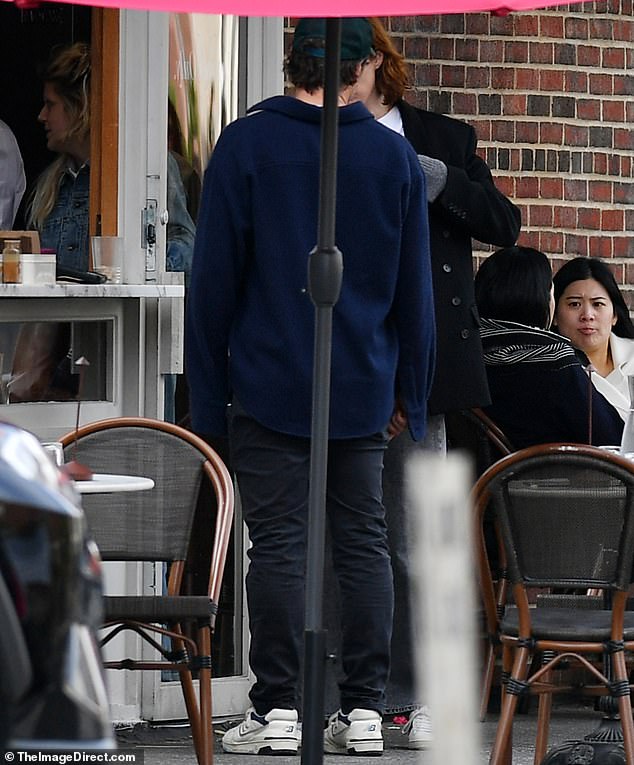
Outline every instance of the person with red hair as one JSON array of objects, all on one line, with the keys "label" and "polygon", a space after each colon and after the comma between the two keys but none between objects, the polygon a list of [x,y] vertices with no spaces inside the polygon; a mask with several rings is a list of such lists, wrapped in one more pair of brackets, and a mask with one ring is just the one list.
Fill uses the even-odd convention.
[{"label": "person with red hair", "polygon": [[415,149],[426,178],[437,339],[436,365],[429,407],[428,436],[417,445],[405,432],[392,440],[386,453],[384,476],[384,495],[395,584],[395,603],[391,679],[388,688],[387,708],[397,712],[413,710],[404,731],[408,734],[410,748],[426,748],[432,741],[429,709],[415,705],[417,697],[413,685],[411,627],[410,623],[406,504],[404,494],[403,466],[412,449],[424,448],[440,451],[446,450],[445,416],[454,411],[485,406],[490,403],[473,282],[472,239],[500,247],[515,245],[521,223],[520,210],[497,189],[487,164],[478,156],[476,131],[470,125],[453,118],[412,106],[403,98],[410,82],[406,60],[379,19],[371,18],[374,52],[355,86],[355,96],[362,100],[377,120],[406,138]]}]

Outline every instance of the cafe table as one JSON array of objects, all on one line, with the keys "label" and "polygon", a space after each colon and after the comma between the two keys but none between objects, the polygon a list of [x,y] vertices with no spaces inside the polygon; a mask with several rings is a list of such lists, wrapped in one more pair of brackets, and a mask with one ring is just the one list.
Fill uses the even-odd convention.
[{"label": "cafe table", "polygon": [[87,494],[127,492],[135,492],[149,490],[155,486],[154,481],[150,478],[141,476],[109,474],[103,474],[95,473],[90,479],[84,480],[74,480],[73,483],[77,491],[81,494]]}]

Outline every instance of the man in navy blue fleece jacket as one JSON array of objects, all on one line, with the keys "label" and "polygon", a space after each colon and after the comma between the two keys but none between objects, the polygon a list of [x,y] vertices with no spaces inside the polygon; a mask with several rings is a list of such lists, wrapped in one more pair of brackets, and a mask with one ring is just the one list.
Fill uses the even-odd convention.
[{"label": "man in navy blue fleece jacket", "polygon": [[[187,320],[187,368],[193,429],[209,438],[228,435],[251,544],[247,589],[251,634],[250,665],[257,679],[250,693],[252,705],[243,723],[224,734],[224,750],[251,754],[297,752],[297,690],[304,626],[304,582],[311,419],[314,311],[306,286],[309,254],[317,240],[320,140],[325,28],[324,19],[300,20],[285,68],[296,94],[265,100],[223,131],[206,172],[197,229]],[[381,720],[388,669],[393,600],[392,580],[381,491],[382,462],[387,436],[407,426],[415,439],[424,436],[426,407],[432,375],[435,340],[425,185],[415,152],[403,138],[377,123],[362,104],[354,101],[354,85],[372,50],[372,31],[366,19],[342,20],[336,241],[344,260],[343,288],[334,310],[327,510],[333,544],[333,562],[341,590],[343,614],[341,708],[325,732],[325,751],[382,752]]]}]

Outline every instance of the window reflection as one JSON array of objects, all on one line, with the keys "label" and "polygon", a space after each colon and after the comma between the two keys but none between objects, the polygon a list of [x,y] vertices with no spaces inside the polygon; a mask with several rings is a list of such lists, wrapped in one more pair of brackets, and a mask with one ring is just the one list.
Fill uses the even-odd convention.
[{"label": "window reflection", "polygon": [[113,401],[113,344],[114,320],[99,321],[61,322],[56,321],[4,322],[0,325],[0,404],[8,404],[75,400],[79,389],[79,369],[74,362],[83,355],[91,365],[85,368],[82,394],[82,400]]}]

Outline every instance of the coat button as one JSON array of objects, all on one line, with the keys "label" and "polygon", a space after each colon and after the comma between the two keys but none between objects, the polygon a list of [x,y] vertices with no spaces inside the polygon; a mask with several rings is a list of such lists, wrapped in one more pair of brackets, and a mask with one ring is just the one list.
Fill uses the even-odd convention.
[{"label": "coat button", "polygon": [[460,334],[462,339],[467,339],[470,335],[470,331],[467,329],[462,329]]},{"label": "coat button", "polygon": [[451,302],[453,306],[460,306],[462,302],[461,298],[457,296],[456,296],[452,298]]},{"label": "coat button", "polygon": [[444,272],[446,273],[450,273],[452,270],[452,268],[450,264],[446,263],[444,263],[442,267]]}]

